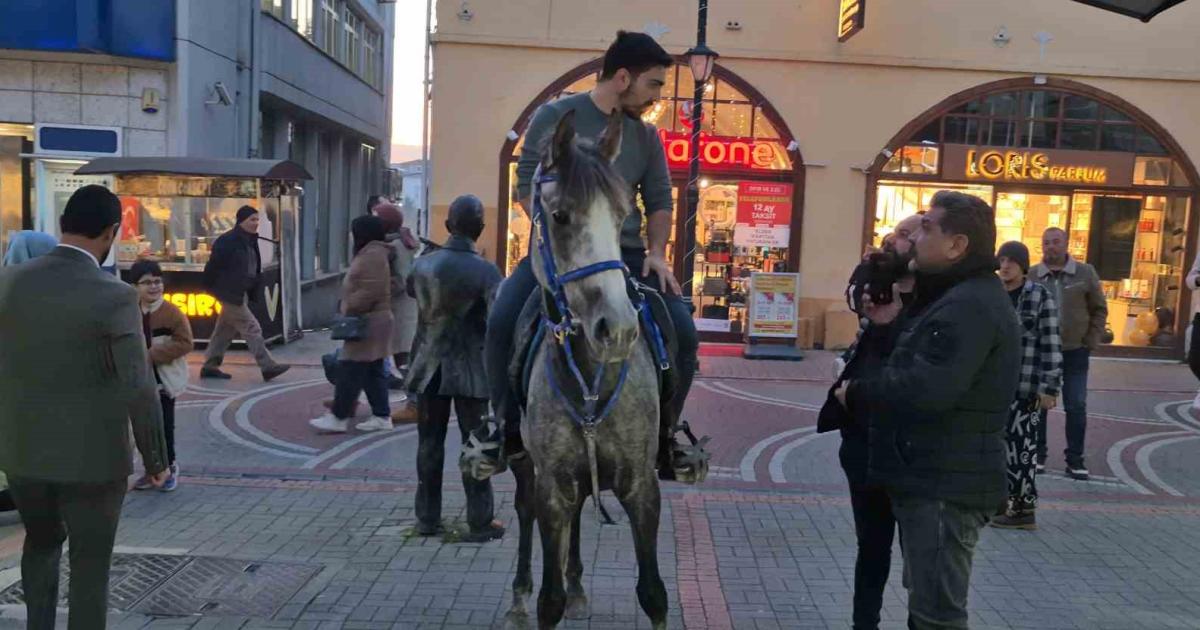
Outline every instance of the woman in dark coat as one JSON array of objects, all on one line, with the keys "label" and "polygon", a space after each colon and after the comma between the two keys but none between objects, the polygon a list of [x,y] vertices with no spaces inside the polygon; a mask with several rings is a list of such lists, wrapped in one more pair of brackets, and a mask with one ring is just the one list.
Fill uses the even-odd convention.
[{"label": "woman in dark coat", "polygon": [[384,360],[389,355],[393,321],[391,309],[391,247],[386,241],[386,231],[382,220],[374,216],[363,216],[352,221],[351,230],[354,241],[354,258],[343,284],[342,315],[350,317],[361,317],[366,320],[365,333],[360,340],[345,341],[339,355],[333,405],[330,413],[310,421],[310,425],[323,432],[346,433],[359,394],[365,391],[372,410],[372,418],[356,426],[361,431],[390,430],[392,426],[388,396],[388,383]]}]

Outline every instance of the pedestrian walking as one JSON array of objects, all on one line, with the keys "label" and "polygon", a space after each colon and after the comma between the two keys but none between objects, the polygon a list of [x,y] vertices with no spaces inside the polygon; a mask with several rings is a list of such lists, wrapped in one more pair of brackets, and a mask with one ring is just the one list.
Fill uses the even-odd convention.
[{"label": "pedestrian walking", "polygon": [[[3,262],[4,267],[11,267],[28,261],[50,252],[57,246],[57,239],[49,234],[33,231],[21,231],[16,233],[10,238]],[[8,485],[5,473],[0,469],[0,512],[10,512],[16,509]]]},{"label": "pedestrian walking", "polygon": [[259,211],[255,208],[246,204],[236,212],[236,226],[221,236],[214,242],[209,261],[204,268],[204,284],[214,295],[221,307],[207,350],[205,363],[200,372],[201,378],[230,379],[231,375],[220,369],[228,347],[238,334],[244,340],[255,358],[264,380],[269,382],[288,371],[291,367],[276,362],[267,348],[259,322],[250,310],[247,302],[260,300],[262,267],[258,243]]},{"label": "pedestrian walking", "polygon": [[[162,413],[169,468],[169,475],[160,489],[166,492],[173,492],[178,486],[179,467],[176,455],[175,428],[175,400],[187,389],[188,377],[187,355],[193,350],[193,335],[189,320],[178,307],[164,300],[164,275],[159,263],[142,259],[130,267],[128,280],[138,291],[142,320],[142,329],[152,370],[157,384]],[[145,474],[134,483],[133,490],[149,490],[155,487],[150,474]]]},{"label": "pedestrian walking", "polygon": [[1030,259],[1028,248],[1022,243],[1014,241],[1003,244],[998,251],[999,276],[1017,312],[1021,345],[1020,377],[1016,398],[1011,405],[1006,435],[1008,500],[990,524],[996,527],[1014,529],[1036,529],[1035,511],[1038,497],[1036,484],[1037,428],[1041,422],[1041,412],[1054,409],[1060,391],[1062,358],[1057,306],[1049,290],[1028,278]]},{"label": "pedestrian walking", "polygon": [[[833,396],[844,380],[877,371],[885,358],[882,353],[887,327],[871,327],[865,316],[857,340],[842,358],[844,363],[821,411],[818,420],[818,433],[840,429],[842,440],[838,458],[848,481],[857,543],[857,552],[855,565],[852,623],[853,630],[876,630],[880,622],[883,596],[891,566],[891,556],[896,527],[891,501],[884,486],[868,479],[869,446],[868,422],[858,423]],[[905,269],[912,256],[912,237],[919,228],[921,215],[914,215],[899,222],[893,232],[884,238],[882,252],[891,255],[899,266]],[[901,303],[908,304],[912,301],[915,279],[911,273],[905,273],[895,284]]]},{"label": "pedestrian walking", "polygon": [[[1064,451],[1067,476],[1079,480],[1087,480],[1089,476],[1084,457],[1087,417],[1086,407],[1090,356],[1104,334],[1107,317],[1107,305],[1097,272],[1091,265],[1076,260],[1067,253],[1067,234],[1061,228],[1048,228],[1043,235],[1043,262],[1034,267],[1031,273],[1034,280],[1048,288],[1059,310],[1059,320],[1062,342],[1062,395],[1066,421],[1065,430],[1067,445]],[[1038,457],[1037,470],[1043,472],[1047,457],[1047,412],[1042,409],[1037,430]]]},{"label": "pedestrian walking", "polygon": [[21,570],[29,629],[50,630],[55,627],[62,545],[69,539],[70,553],[69,627],[73,630],[102,630],[106,624],[109,567],[128,477],[132,472],[129,427],[153,483],[160,486],[169,474],[160,405],[145,346],[136,290],[99,268],[118,233],[121,211],[119,199],[102,186],[92,185],[78,189],[68,200],[60,220],[62,243],[48,254],[19,266],[0,270],[0,430],[0,467],[9,473],[12,493],[26,531]]},{"label": "pedestrian walking", "polygon": [[834,395],[856,422],[867,424],[869,445],[868,480],[885,485],[901,532],[905,585],[909,592],[909,627],[917,630],[968,627],[967,601],[973,556],[980,531],[1006,496],[1004,436],[1009,408],[1018,386],[1019,342],[1016,317],[995,271],[995,227],[993,210],[981,199],[954,190],[935,193],[915,239],[916,290],[912,302],[906,307],[895,293],[888,304],[875,304],[868,293],[864,310],[871,322],[867,332],[883,341],[885,359],[879,368],[847,381]]},{"label": "pedestrian walking", "polygon": [[360,431],[376,431],[393,429],[384,360],[389,355],[392,330],[390,263],[391,248],[386,242],[386,233],[383,221],[375,216],[360,216],[351,223],[354,253],[350,269],[343,282],[341,312],[343,317],[355,323],[349,325],[358,331],[345,340],[337,358],[335,393],[331,411],[309,422],[311,426],[323,432],[344,433],[354,412],[360,394],[365,391],[373,417],[355,426]]},{"label": "pedestrian walking", "polygon": [[[420,535],[434,535],[441,531],[442,475],[451,405],[455,408],[464,451],[484,439],[489,390],[484,366],[479,360],[483,353],[488,311],[502,277],[497,267],[476,253],[475,243],[484,229],[484,208],[480,199],[468,194],[452,201],[446,226],[451,235],[442,248],[419,257],[414,265],[410,285],[418,306],[419,324],[411,365],[406,376],[406,386],[418,399],[418,486],[416,499],[417,531]],[[463,469],[462,481],[467,500],[468,541],[479,542],[500,538],[505,529],[495,520],[491,479],[480,481]]]},{"label": "pedestrian walking", "polygon": [[[404,225],[404,219],[402,211],[394,205],[385,202],[375,207],[374,214],[383,220],[387,234],[387,242],[392,247],[391,272],[392,285],[391,308],[393,315],[393,332],[391,340],[391,355],[398,371],[407,365],[415,334],[418,316],[416,301],[406,291],[407,280],[411,273],[414,260],[420,247],[419,241]],[[401,389],[404,383],[401,379],[399,384],[390,381],[389,386],[393,389]]]}]

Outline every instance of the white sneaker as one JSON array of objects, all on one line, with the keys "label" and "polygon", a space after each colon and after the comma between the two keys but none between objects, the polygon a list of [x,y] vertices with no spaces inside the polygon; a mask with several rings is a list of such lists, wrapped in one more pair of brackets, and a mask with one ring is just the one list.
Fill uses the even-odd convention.
[{"label": "white sneaker", "polygon": [[309,421],[310,426],[322,432],[331,433],[346,433],[348,429],[348,421],[344,420],[340,420],[331,414],[326,414],[321,417]]},{"label": "white sneaker", "polygon": [[364,432],[385,431],[395,428],[390,417],[383,417],[375,416],[370,419],[356,425],[357,430]]},{"label": "white sneaker", "polygon": [[1193,411],[1200,412],[1200,392],[1198,392],[1193,402],[1191,407]]}]

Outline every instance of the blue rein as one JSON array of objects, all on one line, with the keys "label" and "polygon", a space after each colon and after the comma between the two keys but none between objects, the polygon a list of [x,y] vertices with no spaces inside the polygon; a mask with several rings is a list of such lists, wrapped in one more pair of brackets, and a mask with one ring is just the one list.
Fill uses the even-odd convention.
[{"label": "blue rein", "polygon": [[[576,334],[578,326],[566,297],[566,285],[606,271],[620,271],[628,279],[630,270],[619,260],[603,260],[559,275],[550,244],[550,227],[546,222],[546,207],[541,201],[541,185],[558,180],[555,175],[542,174],[540,165],[533,179],[533,221],[538,237],[538,251],[548,290],[558,313],[558,323],[542,312],[541,327],[551,331],[563,352],[566,364],[583,396],[582,406],[578,407],[572,402],[554,376],[553,364],[546,362],[546,377],[555,395],[562,401],[572,420],[586,432],[591,432],[612,413],[629,376],[629,361],[622,361],[617,384],[604,407],[600,408],[600,392],[608,365],[601,363],[590,385],[584,377],[571,346],[570,336]],[[670,366],[661,332],[651,316],[643,297],[635,306],[654,341],[655,353],[662,371]]]}]

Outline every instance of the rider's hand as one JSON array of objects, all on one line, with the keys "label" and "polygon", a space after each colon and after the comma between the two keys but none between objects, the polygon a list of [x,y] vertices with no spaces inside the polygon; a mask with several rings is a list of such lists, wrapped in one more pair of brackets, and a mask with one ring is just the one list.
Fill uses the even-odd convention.
[{"label": "rider's hand", "polygon": [[170,469],[168,468],[150,476],[150,480],[155,488],[160,488],[165,484],[171,473]]},{"label": "rider's hand", "polygon": [[864,313],[871,322],[878,325],[886,325],[892,323],[898,316],[902,308],[902,302],[899,298],[899,293],[897,287],[893,284],[892,291],[892,299],[890,303],[886,304],[877,305],[871,300],[870,293],[870,286],[868,285],[864,291],[863,296]]},{"label": "rider's hand", "polygon": [[1057,405],[1057,398],[1054,396],[1043,394],[1039,394],[1039,409],[1048,411],[1054,409]]},{"label": "rider's hand", "polygon": [[652,273],[657,274],[659,281],[659,290],[664,293],[669,292],[677,295],[681,295],[681,288],[679,283],[676,279],[670,266],[663,256],[651,254],[646,258],[641,271],[641,277],[646,278]]}]

